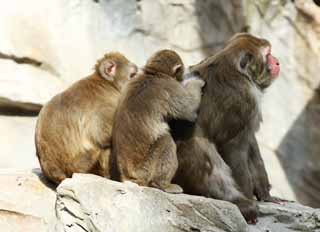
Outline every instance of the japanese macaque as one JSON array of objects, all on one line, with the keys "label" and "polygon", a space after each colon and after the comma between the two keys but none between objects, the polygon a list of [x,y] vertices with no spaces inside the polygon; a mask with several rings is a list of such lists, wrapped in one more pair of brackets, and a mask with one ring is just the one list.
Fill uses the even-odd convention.
[{"label": "japanese macaque", "polygon": [[177,144],[177,151],[179,166],[174,182],[182,187],[188,193],[206,196],[229,201],[235,203],[249,223],[255,223],[257,216],[257,205],[254,196],[259,200],[268,201],[275,200],[269,195],[270,186],[268,178],[255,137],[255,132],[259,129],[259,125],[262,119],[260,104],[262,93],[273,81],[278,75],[280,69],[278,60],[271,55],[271,45],[267,40],[258,38],[246,33],[240,33],[231,38],[220,52],[196,65],[191,67],[191,71],[198,72],[201,78],[206,82],[199,111],[198,118],[194,124],[181,121],[173,121],[171,125],[174,137]]},{"label": "japanese macaque", "polygon": [[137,72],[137,67],[124,56],[117,52],[111,52],[106,54],[102,59],[98,60],[93,74],[75,83],[69,88],[63,92],[57,95],[44,106],[40,112],[36,127],[35,142],[37,155],[44,175],[57,184],[74,173],[91,173],[106,177],[110,177],[109,168],[109,161],[113,120],[114,116],[122,90],[125,85]]},{"label": "japanese macaque", "polygon": [[191,78],[182,83],[184,71],[184,65],[179,55],[173,51],[169,50],[161,50],[148,59],[142,73],[128,83],[121,99],[115,116],[114,127],[114,131],[112,136],[113,142],[113,153],[117,163],[121,181],[131,181],[143,186],[148,186],[158,188],[164,191],[172,193],[179,193],[183,191],[181,187],[170,182],[175,174],[178,167],[178,162],[176,154],[176,145],[170,133],[168,121],[172,119],[183,119],[193,121],[197,118],[197,112],[201,99],[201,89],[205,82],[196,78]]}]

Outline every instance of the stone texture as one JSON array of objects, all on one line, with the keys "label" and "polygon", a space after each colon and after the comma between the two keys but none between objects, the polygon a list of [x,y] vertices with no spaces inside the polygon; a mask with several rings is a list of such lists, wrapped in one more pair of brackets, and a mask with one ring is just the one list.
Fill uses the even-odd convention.
[{"label": "stone texture", "polygon": [[0,184],[1,188],[0,195],[0,225],[1,231],[10,232],[16,232],[35,231],[44,232],[49,230],[49,226],[53,224],[55,217],[54,212],[54,208],[56,197],[55,193],[45,181],[41,175],[39,170],[27,171],[23,171],[4,169],[0,169]]},{"label": "stone texture", "polygon": [[120,183],[111,181],[97,176],[86,174],[75,174],[72,179],[67,179],[61,183],[57,189],[56,213],[58,222],[54,230],[67,232],[96,231],[131,232],[131,231],[148,232],[160,232],[165,231],[169,232],[182,231],[240,232],[245,231],[249,231],[247,225],[236,206],[230,203],[202,197],[179,194],[168,194],[153,188],[141,187],[132,183]]},{"label": "stone texture", "polygon": [[294,231],[319,232],[320,230],[320,210],[304,206],[295,203],[277,204],[265,203],[259,205],[260,209],[260,215],[258,223],[254,226],[250,226],[250,232],[267,232],[265,231],[274,232],[290,232]]},{"label": "stone texture", "polygon": [[[20,65],[8,60],[0,61],[0,82],[5,84],[0,90],[0,96],[19,100],[45,103],[54,94],[60,91],[72,82],[89,74],[97,58],[101,57],[105,52],[118,49],[139,65],[144,64],[146,58],[158,49],[173,48],[180,53],[188,65],[200,61],[204,56],[204,51],[211,52],[232,34],[241,29],[243,17],[240,9],[242,5],[232,1],[225,3],[210,1],[182,0],[162,0],[154,1],[118,0],[96,1],[76,0],[66,1],[60,0],[49,2],[38,0],[31,0],[27,2],[15,0],[3,3],[2,8],[3,14],[0,15],[0,53],[22,57],[27,57],[39,62],[40,66],[30,65],[29,63]],[[14,88],[16,83],[20,83],[18,89]]]},{"label": "stone texture", "polygon": [[40,173],[39,168],[31,171],[23,170],[1,169],[0,174],[0,185],[4,186],[0,192],[0,225],[1,231],[10,232],[23,232],[28,231],[47,232],[83,232],[111,231],[116,232],[146,231],[150,232],[165,231],[172,232],[176,231],[229,232],[233,231],[238,232],[246,231],[251,232],[292,232],[297,231],[320,232],[320,210],[300,205],[296,203],[275,204],[269,203],[259,204],[260,214],[257,225],[247,225],[236,206],[230,203],[207,198],[181,194],[168,194],[156,189],[138,186],[132,183],[120,183],[108,180],[94,175],[84,174],[75,174],[72,179],[67,179],[57,188],[57,196],[54,190],[54,186],[50,185]]},{"label": "stone texture", "polygon": [[35,67],[27,64],[17,64],[13,61],[9,60],[0,60],[0,96],[16,101],[26,102],[30,102],[43,104],[50,100],[52,96],[56,94],[66,88],[62,81],[56,76],[43,70],[39,67]]},{"label": "stone texture", "polygon": [[246,22],[250,27],[250,32],[259,36],[267,38],[271,41],[273,53],[279,58],[281,66],[281,72],[279,77],[265,95],[262,108],[264,121],[258,134],[258,139],[261,146],[262,152],[273,187],[273,193],[281,197],[289,199],[297,199],[299,202],[320,208],[320,175],[319,148],[318,143],[320,139],[319,126],[319,94],[318,90],[320,82],[319,72],[320,54],[320,25],[316,17],[311,16],[319,12],[319,8],[311,1],[297,1],[293,2],[288,0],[280,1],[267,1],[261,0],[257,1],[245,0],[245,8]]},{"label": "stone texture", "polygon": [[248,226],[240,214],[236,206],[226,202],[200,197],[182,194],[168,194],[156,189],[138,186],[132,183],[119,183],[96,176],[87,174],[75,174],[72,179],[67,179],[60,184],[57,190],[56,212],[57,218],[56,225],[50,228],[54,231],[77,232],[88,231],[92,232],[101,231],[127,232],[136,231],[142,232],[147,231],[157,232],[168,231],[185,231],[222,232],[226,231],[275,232],[292,232],[297,231],[320,232],[320,210],[300,205],[296,203],[285,203],[281,204],[265,203],[259,204],[259,216],[257,224]]},{"label": "stone texture", "polygon": [[40,167],[36,155],[34,141],[34,137],[36,121],[37,118],[33,117],[16,117],[0,116],[0,139],[1,143],[0,162],[0,170],[5,168],[24,169],[30,169]]}]

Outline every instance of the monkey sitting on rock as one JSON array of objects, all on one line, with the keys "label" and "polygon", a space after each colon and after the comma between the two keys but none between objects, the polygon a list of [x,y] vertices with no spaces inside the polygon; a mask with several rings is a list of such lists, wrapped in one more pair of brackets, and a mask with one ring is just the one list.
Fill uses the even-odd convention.
[{"label": "monkey sitting on rock", "polygon": [[148,186],[158,188],[164,191],[172,193],[180,193],[184,190],[178,185],[172,184],[171,181],[178,167],[178,162],[176,152],[176,145],[170,133],[168,121],[172,119],[183,119],[194,121],[197,116],[197,112],[201,99],[201,89],[205,82],[199,79],[191,78],[183,83],[181,83],[184,72],[184,65],[179,55],[173,51],[169,50],[161,50],[148,59],[142,73],[128,83],[119,103],[115,116],[112,139],[113,153],[117,163],[121,181],[131,181],[143,186]]},{"label": "monkey sitting on rock", "polygon": [[180,185],[187,193],[206,196],[235,203],[249,223],[255,223],[258,211],[254,196],[259,200],[268,201],[277,200],[269,195],[270,186],[268,178],[255,136],[255,132],[259,129],[259,125],[262,120],[260,101],[264,90],[269,87],[278,75],[280,70],[279,62],[271,53],[271,45],[267,40],[258,38],[246,33],[240,33],[231,38],[220,52],[191,67],[191,71],[198,72],[202,79],[206,82],[197,119],[194,124],[181,121],[172,121],[171,126],[174,138],[177,144],[177,151],[179,163],[179,167],[173,182]]},{"label": "monkey sitting on rock", "polygon": [[44,106],[40,112],[36,127],[35,142],[37,156],[39,160],[41,168],[45,176],[55,183],[58,184],[67,177],[71,177],[73,173],[91,173],[106,177],[110,177],[109,168],[109,163],[111,144],[111,138],[113,119],[123,87],[137,72],[137,67],[124,56],[117,52],[107,53],[101,60],[98,60],[93,74],[77,82],[63,92],[57,95]]}]

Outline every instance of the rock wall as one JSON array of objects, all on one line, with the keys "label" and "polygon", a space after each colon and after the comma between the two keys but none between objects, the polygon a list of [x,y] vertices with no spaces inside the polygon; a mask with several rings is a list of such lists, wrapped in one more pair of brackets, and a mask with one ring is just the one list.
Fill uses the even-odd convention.
[{"label": "rock wall", "polygon": [[[74,0],[66,1],[61,0],[49,1],[33,0],[25,1],[13,0],[1,3],[0,26],[0,98],[10,105],[12,101],[18,102],[45,103],[55,94],[63,90],[73,82],[90,73],[96,59],[108,51],[118,50],[124,53],[138,65],[142,65],[147,57],[158,49],[169,48],[175,49],[183,58],[187,64],[194,64],[214,52],[222,46],[224,41],[236,32],[247,30],[258,36],[268,38],[273,45],[273,53],[280,59],[282,71],[280,77],[267,92],[263,104],[264,122],[258,134],[258,138],[273,188],[273,193],[281,197],[298,200],[303,203],[314,206],[320,206],[319,194],[320,164],[318,140],[319,136],[319,76],[317,72],[319,64],[320,28],[319,9],[312,1],[266,0],[221,1],[215,0],[198,1],[194,0]],[[36,117],[16,117],[0,116],[0,139],[2,147],[0,155],[0,168],[33,168],[39,166],[35,154],[33,139]]]},{"label": "rock wall", "polygon": [[272,1],[255,1],[247,0],[245,12],[247,19],[247,23],[250,27],[250,32],[267,38],[272,42],[274,54],[279,57],[281,65],[281,72],[280,77],[276,82],[267,92],[262,105],[264,121],[258,135],[259,140],[275,194],[290,199],[296,199],[300,202],[316,207],[320,206],[319,186],[320,182],[320,152],[318,144],[320,140],[319,115],[319,94],[318,90],[320,82],[319,70],[320,56],[320,8],[311,1]]},{"label": "rock wall", "polygon": [[[169,48],[177,50],[187,64],[192,64],[201,60],[209,51],[213,51],[222,44],[224,40],[240,29],[241,21],[235,25],[230,22],[233,14],[242,16],[231,4],[223,4],[217,1],[175,0],[144,1],[130,0],[105,0],[101,1],[75,0],[67,1],[59,0],[47,2],[36,0],[24,1],[15,0],[1,3],[2,13],[0,17],[0,96],[7,100],[7,106],[12,103],[8,100],[37,103],[44,103],[57,93],[62,91],[73,82],[91,73],[96,60],[106,52],[113,50],[118,50],[124,53],[130,59],[140,65],[144,64],[146,58],[158,49]],[[16,119],[11,117],[0,117],[0,131],[5,139],[1,140],[2,146],[0,168],[16,167],[21,168],[20,163],[24,163],[23,168],[40,167],[35,158],[35,152],[33,140],[35,118]],[[17,141],[22,144],[18,146]]]}]

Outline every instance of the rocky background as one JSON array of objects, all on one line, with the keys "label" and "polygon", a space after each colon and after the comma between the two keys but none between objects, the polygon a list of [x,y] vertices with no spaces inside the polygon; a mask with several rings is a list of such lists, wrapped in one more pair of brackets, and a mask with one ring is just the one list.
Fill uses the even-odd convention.
[{"label": "rocky background", "polygon": [[[112,50],[118,50],[139,65],[143,65],[147,57],[158,49],[169,48],[176,50],[183,58],[186,64],[194,64],[213,53],[223,45],[224,41],[237,32],[247,31],[270,40],[273,46],[273,54],[279,58],[281,65],[280,77],[266,93],[263,102],[263,111],[264,121],[258,134],[258,138],[273,188],[272,193],[280,197],[293,200],[312,207],[320,207],[320,84],[320,7],[311,0],[231,0],[227,1],[209,0],[58,0],[52,1],[32,0],[1,1],[0,32],[0,184],[6,191],[0,191],[0,223],[16,219],[23,220],[28,225],[47,225],[54,214],[54,204],[59,205],[61,198],[55,203],[55,193],[39,181],[39,176],[29,173],[38,171],[39,165],[35,155],[34,140],[34,129],[37,118],[8,115],[8,108],[14,108],[17,104],[27,108],[37,106],[28,103],[42,104],[77,80],[90,74],[97,58]],[[266,206],[266,215],[275,214],[284,222],[295,223],[296,212],[305,212],[297,206],[288,206],[285,210]],[[231,229],[219,227],[210,230],[203,227],[193,230],[183,229],[179,230],[169,229],[165,231],[247,231],[239,221]],[[300,231],[320,231],[319,218],[310,208],[314,225],[305,229]],[[82,226],[90,231],[105,231],[94,222],[81,215],[89,226],[100,228],[95,230]],[[289,211],[290,213],[280,217],[277,212]],[[62,187],[57,191],[63,195],[66,190]],[[3,214],[11,216],[1,220]],[[184,208],[180,212],[190,212]],[[21,214],[30,216],[20,218]],[[41,231],[39,230],[24,230],[20,231]],[[39,205],[35,210],[33,204]],[[27,187],[20,183],[27,183]]]}]

